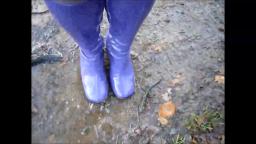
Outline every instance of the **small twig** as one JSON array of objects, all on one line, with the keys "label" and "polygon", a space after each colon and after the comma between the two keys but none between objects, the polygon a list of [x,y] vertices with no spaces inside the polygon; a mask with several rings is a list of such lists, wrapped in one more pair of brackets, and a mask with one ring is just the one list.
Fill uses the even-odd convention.
[{"label": "small twig", "polygon": [[103,111],[104,107],[104,105],[101,105],[100,107],[100,111]]},{"label": "small twig", "polygon": [[48,13],[49,12],[48,8],[47,10],[39,12],[30,12],[33,14],[41,14]]},{"label": "small twig", "polygon": [[40,57],[33,60],[32,61],[31,65],[32,67],[35,66],[39,64],[46,63],[51,63],[60,62],[64,59],[63,58],[61,55],[49,54],[50,55],[45,55]]},{"label": "small twig", "polygon": [[142,100],[139,106],[139,112],[142,112],[144,110],[146,102],[146,100],[148,96],[150,91],[157,85],[161,82],[161,79],[158,81],[146,90],[145,94],[142,98]]},{"label": "small twig", "polygon": [[94,105],[95,104],[91,103],[89,105],[89,109],[92,110],[92,109]]},{"label": "small twig", "polygon": [[117,135],[116,142],[116,144],[118,144],[118,141],[119,135]]},{"label": "small twig", "polygon": [[142,71],[151,65],[153,63],[150,63],[146,65],[138,70],[137,71],[137,72],[141,72]]},{"label": "small twig", "polygon": [[96,137],[99,138],[99,137],[96,125],[94,125],[95,133],[96,133]]},{"label": "small twig", "polygon": [[140,120],[139,109],[139,105],[137,108],[137,126],[136,126],[137,128],[140,124]]},{"label": "small twig", "polygon": [[167,53],[167,57],[170,65],[173,65],[172,61],[170,59],[169,55]]}]

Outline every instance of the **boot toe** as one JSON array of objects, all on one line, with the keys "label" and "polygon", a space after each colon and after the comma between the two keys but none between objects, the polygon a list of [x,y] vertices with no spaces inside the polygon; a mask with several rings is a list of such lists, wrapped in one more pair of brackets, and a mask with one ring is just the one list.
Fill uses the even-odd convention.
[{"label": "boot toe", "polygon": [[96,78],[91,77],[87,78],[89,77],[85,78],[84,77],[83,84],[86,98],[91,102],[94,103],[101,103],[105,102],[106,98],[107,100],[108,93],[108,89],[107,84],[105,80],[100,80]]},{"label": "boot toe", "polygon": [[130,77],[126,77],[122,76],[124,77],[114,77],[112,83],[112,88],[114,93],[117,98],[121,99],[125,99],[130,97],[135,94],[134,78],[132,77],[128,78]]}]

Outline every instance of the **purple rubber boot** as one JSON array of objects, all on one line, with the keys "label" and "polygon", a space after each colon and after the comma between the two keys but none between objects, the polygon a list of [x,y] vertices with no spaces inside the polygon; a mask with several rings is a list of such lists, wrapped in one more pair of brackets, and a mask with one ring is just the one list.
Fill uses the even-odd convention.
[{"label": "purple rubber boot", "polygon": [[109,56],[110,62],[110,82],[114,93],[118,98],[123,99],[127,98],[131,96],[135,93],[135,80],[134,71],[130,54],[130,47],[135,36],[140,26],[145,18],[148,14],[154,4],[155,0],[106,0],[106,7],[108,16],[108,20],[110,24],[110,27],[107,36],[106,40],[107,48],[107,52]]},{"label": "purple rubber boot", "polygon": [[84,88],[85,94],[88,100],[94,103],[99,103],[104,102],[107,97],[108,93],[108,85],[105,72],[104,65],[103,44],[103,40],[100,34],[100,23],[102,19],[102,15],[104,8],[105,4],[105,0],[45,0],[46,3],[50,11],[58,22],[73,38],[78,44],[80,48],[80,64],[82,83]]}]

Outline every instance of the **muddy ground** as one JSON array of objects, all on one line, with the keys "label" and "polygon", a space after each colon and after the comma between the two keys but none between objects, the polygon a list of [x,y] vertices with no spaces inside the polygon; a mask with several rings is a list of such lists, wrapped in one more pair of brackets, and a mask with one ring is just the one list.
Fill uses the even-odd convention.
[{"label": "muddy ground", "polygon": [[[215,75],[224,75],[224,0],[157,0],[152,10],[141,27],[134,40],[132,47],[132,54],[136,75],[136,94],[129,100],[117,100],[111,91],[106,103],[102,105],[92,105],[85,100],[80,78],[79,67],[79,50],[77,45],[72,39],[53,19],[42,0],[32,0],[32,104],[32,143],[81,143],[132,144],[137,143],[144,144],[148,143],[157,144],[171,143],[172,139],[179,134],[185,137],[185,143],[209,143],[216,144],[223,143],[224,127],[223,120],[211,131],[197,134],[198,140],[191,139],[195,135],[186,128],[186,121],[192,113],[200,113],[205,106],[224,115],[224,85],[215,81]],[[177,111],[168,124],[164,126],[158,122],[158,111],[159,105],[169,100],[173,101],[177,107]],[[143,111],[137,111],[146,90],[159,80],[161,80],[149,93]],[[105,34],[108,26],[106,16],[104,12],[104,18],[101,26],[103,35]]]}]

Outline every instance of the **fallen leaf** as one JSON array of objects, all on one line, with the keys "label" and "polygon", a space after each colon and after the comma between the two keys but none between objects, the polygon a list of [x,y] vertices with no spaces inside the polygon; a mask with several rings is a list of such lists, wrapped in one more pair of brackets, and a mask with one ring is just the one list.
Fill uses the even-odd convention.
[{"label": "fallen leaf", "polygon": [[160,105],[159,110],[159,117],[169,118],[170,117],[174,115],[176,110],[176,108],[175,104],[171,101],[170,101],[168,102],[167,102],[163,104]]},{"label": "fallen leaf", "polygon": [[150,51],[154,50],[152,51],[159,53],[163,51],[163,50],[169,46],[169,45],[166,41],[162,40],[163,41],[159,41],[159,42],[154,44],[150,44],[149,47]]},{"label": "fallen leaf", "polygon": [[176,109],[176,108],[175,104],[171,101],[169,101],[165,103],[160,105],[159,108],[158,115],[159,115],[158,119],[161,124],[164,125],[168,124],[168,118],[172,117],[175,113]]},{"label": "fallen leaf", "polygon": [[215,78],[215,82],[216,82],[220,84],[224,84],[225,77],[221,75],[216,75]]},{"label": "fallen leaf", "polygon": [[180,83],[180,79],[174,79],[173,81],[172,79],[172,84],[175,85],[179,83]]},{"label": "fallen leaf", "polygon": [[161,124],[163,125],[167,125],[168,124],[168,120],[166,118],[160,117],[158,119]]},{"label": "fallen leaf", "polygon": [[160,46],[156,46],[154,49],[155,51],[160,52],[162,51],[162,48]]},{"label": "fallen leaf", "polygon": [[192,142],[190,143],[194,144],[198,144],[194,137],[192,137]]},{"label": "fallen leaf", "polygon": [[55,140],[55,135],[53,134],[49,136],[48,139],[48,143],[52,144],[56,142],[54,142]]},{"label": "fallen leaf", "polygon": [[204,117],[198,117],[196,120],[197,124],[200,125],[204,123],[205,119]]},{"label": "fallen leaf", "polygon": [[181,83],[181,81],[182,81],[186,78],[180,74],[178,74],[175,79],[171,80],[170,81],[170,85],[173,86],[174,86]]}]

